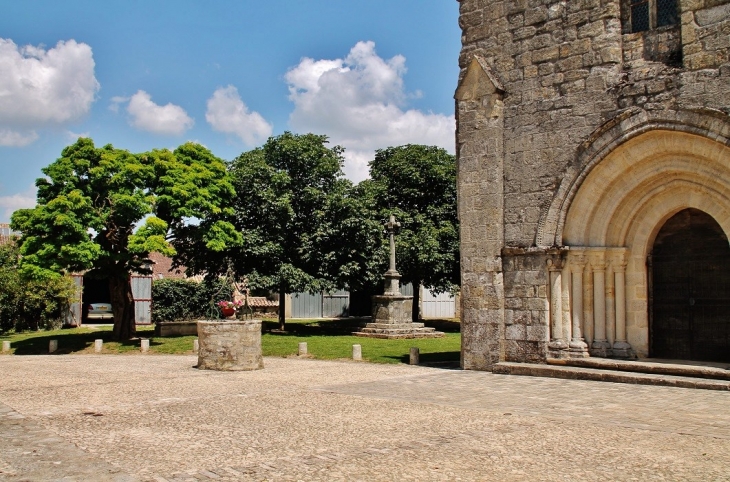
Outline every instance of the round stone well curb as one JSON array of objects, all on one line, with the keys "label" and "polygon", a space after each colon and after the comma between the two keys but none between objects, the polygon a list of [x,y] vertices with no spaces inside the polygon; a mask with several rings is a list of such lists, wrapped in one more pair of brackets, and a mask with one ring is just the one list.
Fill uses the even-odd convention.
[{"label": "round stone well curb", "polygon": [[228,371],[242,371],[262,369],[264,367],[263,362],[261,342],[261,320],[200,320],[197,324],[199,341],[198,362],[197,368],[202,369]]}]

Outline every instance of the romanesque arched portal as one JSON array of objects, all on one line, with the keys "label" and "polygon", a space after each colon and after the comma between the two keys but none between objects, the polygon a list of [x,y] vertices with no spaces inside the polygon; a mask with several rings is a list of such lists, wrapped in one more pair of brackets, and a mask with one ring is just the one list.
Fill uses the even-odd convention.
[{"label": "romanesque arched portal", "polygon": [[[726,244],[730,226],[730,147],[705,136],[674,130],[655,129],[645,131],[618,145],[584,172],[564,215],[563,229],[558,235],[567,254],[562,270],[562,285],[573,285],[563,292],[570,294],[570,301],[561,303],[564,320],[579,318],[580,324],[573,323],[573,339],[578,328],[593,356],[644,356],[657,355],[691,359],[719,359],[717,351],[700,354],[701,341],[690,351],[653,350],[650,317],[667,299],[654,298],[654,306],[650,303],[654,287],[650,286],[651,276],[647,263],[657,242],[661,243],[663,226],[672,226],[678,213],[700,212],[712,219],[717,231],[726,237],[709,239],[706,230],[695,230],[697,247],[702,251],[702,242]],[[664,337],[658,346],[689,346],[694,342],[676,338],[691,336],[707,338],[707,331],[685,330],[684,335]],[[699,285],[705,287],[725,281],[706,269]],[[714,325],[712,336],[727,336],[727,331]],[[722,322],[716,317],[707,326]],[[716,287],[727,292],[727,285]]]}]

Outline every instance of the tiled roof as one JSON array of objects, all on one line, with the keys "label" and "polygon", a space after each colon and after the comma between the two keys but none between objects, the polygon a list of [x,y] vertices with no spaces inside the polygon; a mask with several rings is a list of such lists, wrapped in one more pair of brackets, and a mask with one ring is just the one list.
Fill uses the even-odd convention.
[{"label": "tiled roof", "polygon": [[185,268],[180,268],[172,269],[172,259],[157,252],[152,252],[148,254],[150,259],[153,263],[153,279],[186,279]]},{"label": "tiled roof", "polygon": [[279,303],[276,301],[269,300],[265,297],[249,297],[248,300],[249,306],[253,308],[258,307],[278,307]]}]

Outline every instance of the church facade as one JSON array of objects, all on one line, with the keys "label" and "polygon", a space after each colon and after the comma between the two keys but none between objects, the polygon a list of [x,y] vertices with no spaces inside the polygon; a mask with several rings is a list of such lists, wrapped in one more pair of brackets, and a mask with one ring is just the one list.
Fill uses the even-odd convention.
[{"label": "church facade", "polygon": [[685,359],[730,362],[730,58],[730,0],[460,0],[460,24],[462,30],[461,71],[456,94],[459,217],[461,225],[462,366],[466,369],[489,369],[498,361],[545,362],[549,358],[593,357]]}]

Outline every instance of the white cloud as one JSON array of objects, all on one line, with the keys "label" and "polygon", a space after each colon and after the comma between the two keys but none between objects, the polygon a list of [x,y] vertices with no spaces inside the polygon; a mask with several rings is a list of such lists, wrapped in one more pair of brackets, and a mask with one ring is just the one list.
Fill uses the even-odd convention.
[{"label": "white cloud", "polygon": [[250,146],[256,145],[271,136],[273,130],[272,125],[265,120],[258,112],[249,112],[248,108],[241,99],[236,87],[230,85],[223,88],[218,88],[207,102],[206,121],[217,131],[236,135],[245,143]]},{"label": "white cloud", "polygon": [[0,128],[0,146],[18,147],[22,147],[30,144],[38,138],[38,134],[34,130],[26,131],[20,131]]},{"label": "white cloud", "polygon": [[454,152],[455,117],[405,108],[408,98],[421,96],[420,92],[409,94],[404,90],[403,77],[406,71],[405,58],[399,55],[387,60],[380,58],[375,51],[375,43],[370,42],[357,42],[345,59],[326,60],[302,59],[298,65],[287,72],[285,78],[289,86],[290,98],[295,106],[289,120],[291,127],[300,132],[312,132],[329,135],[332,144],[339,144],[346,148],[345,174],[352,180],[357,181],[367,178],[368,168],[367,163],[373,158],[375,149],[412,143],[439,146]]},{"label": "white cloud", "polygon": [[0,196],[0,210],[2,210],[2,215],[6,222],[8,222],[13,212],[18,209],[27,208],[32,208],[36,206],[36,193],[37,191],[35,186],[31,185],[26,191],[7,196]]},{"label": "white cloud", "polygon": [[59,41],[56,46],[47,50],[42,47],[28,46],[19,47],[12,40],[0,38],[0,123],[0,145],[11,146],[21,146],[29,144],[39,137],[35,130],[42,127],[63,125],[78,120],[88,113],[99,89],[94,73],[95,66],[91,46],[73,40]]},{"label": "white cloud", "polygon": [[66,134],[67,139],[71,142],[75,142],[80,138],[90,138],[90,134],[87,130],[87,132],[78,133],[68,130],[67,129]]},{"label": "white cloud", "polygon": [[[140,90],[128,99],[127,110],[130,115],[130,125],[141,130],[164,135],[181,135],[193,126],[194,122],[182,107],[169,103],[163,106],[154,103],[147,92]],[[116,112],[120,103],[127,101],[127,99],[120,97],[113,97],[110,109]]]}]

